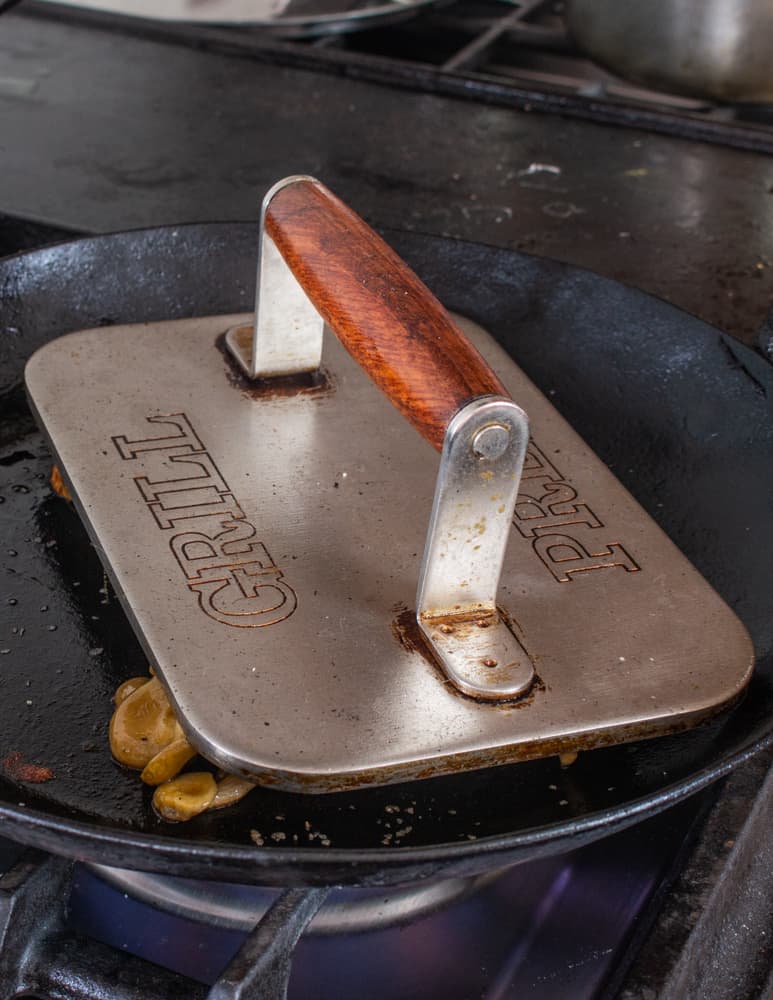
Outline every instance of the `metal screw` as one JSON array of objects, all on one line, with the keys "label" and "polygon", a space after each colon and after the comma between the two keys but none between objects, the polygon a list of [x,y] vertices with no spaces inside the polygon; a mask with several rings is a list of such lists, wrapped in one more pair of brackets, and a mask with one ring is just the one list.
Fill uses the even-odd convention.
[{"label": "metal screw", "polygon": [[492,460],[501,457],[507,450],[510,440],[510,429],[500,423],[492,423],[478,430],[473,437],[472,446],[473,453],[480,459],[487,459]]}]

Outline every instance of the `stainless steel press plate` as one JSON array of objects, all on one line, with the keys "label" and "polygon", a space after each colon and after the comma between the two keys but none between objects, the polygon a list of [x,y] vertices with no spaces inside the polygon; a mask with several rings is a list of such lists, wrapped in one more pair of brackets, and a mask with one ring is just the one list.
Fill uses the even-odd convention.
[{"label": "stainless steel press plate", "polygon": [[471,322],[459,322],[530,418],[531,436],[497,601],[535,668],[537,678],[527,696],[508,702],[478,702],[450,686],[421,639],[415,620],[416,587],[439,458],[386,401],[330,333],[325,333],[324,382],[301,390],[252,388],[238,376],[219,345],[225,330],[249,318],[229,316],[82,331],[41,348],[27,366],[28,391],[80,513],[147,654],[159,673],[193,745],[224,768],[293,790],[323,791],[395,781],[619,742],[682,729],[707,717],[737,697],[750,677],[754,651],[739,620],[497,344]]}]

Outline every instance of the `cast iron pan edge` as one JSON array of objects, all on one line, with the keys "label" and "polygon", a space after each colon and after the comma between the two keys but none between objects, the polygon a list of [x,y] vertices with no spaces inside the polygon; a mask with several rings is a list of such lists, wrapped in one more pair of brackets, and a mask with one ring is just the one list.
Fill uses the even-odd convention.
[{"label": "cast iron pan edge", "polygon": [[[263,884],[383,884],[442,874],[464,875],[529,857],[562,851],[635,822],[688,796],[771,744],[771,593],[764,553],[773,551],[770,400],[773,398],[771,367],[749,350],[661,301],[569,266],[479,245],[395,232],[386,237],[450,309],[471,316],[499,339],[737,611],[751,631],[760,661],[750,694],[731,714],[694,733],[584,755],[563,773],[552,760],[344,796],[282,796],[282,810],[340,825],[331,847],[274,844],[259,849],[246,837],[251,820],[246,804],[208,824],[168,829],[133,804],[140,797],[131,781],[113,797],[100,786],[99,769],[114,768],[98,739],[68,750],[73,762],[60,765],[62,781],[91,767],[96,779],[82,788],[83,801],[55,800],[55,782],[37,787],[0,782],[0,823],[3,834],[53,852],[120,866]],[[33,479],[47,469],[45,450],[28,444],[35,438],[19,392],[23,362],[45,340],[83,326],[249,310],[254,282],[254,225],[189,226],[96,237],[0,261],[0,468],[31,469]],[[66,588],[73,561],[83,562],[79,528],[41,480],[33,480],[35,531],[53,531],[55,547],[41,558],[27,537],[30,563],[64,592],[56,647],[61,674],[72,649],[78,683],[92,685],[88,705],[108,698],[113,682],[142,668],[129,669],[124,651],[127,641],[120,612],[87,608],[108,617],[91,632],[79,601],[98,564],[78,568],[84,591]],[[76,678],[48,678],[51,698],[32,727],[15,701],[12,659],[0,659],[0,716],[7,731],[21,713],[18,738],[30,733],[29,755],[45,749],[64,757],[62,727],[46,733],[46,707],[60,719]],[[425,843],[379,847],[385,805],[418,803],[428,814],[414,836]],[[31,656],[16,661],[36,665],[52,658],[45,634],[36,634]],[[75,723],[81,733],[95,712],[86,706]],[[100,640],[105,651],[87,660],[83,649]],[[4,607],[2,643],[16,606]],[[3,556],[7,582],[18,564]],[[28,502],[0,485],[7,502]]]}]

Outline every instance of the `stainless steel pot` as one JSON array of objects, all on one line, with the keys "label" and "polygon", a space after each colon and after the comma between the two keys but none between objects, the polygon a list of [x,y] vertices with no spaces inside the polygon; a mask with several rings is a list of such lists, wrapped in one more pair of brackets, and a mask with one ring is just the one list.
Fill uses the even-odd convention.
[{"label": "stainless steel pot", "polygon": [[579,47],[594,59],[617,74],[658,89],[734,102],[773,103],[773,0],[651,0],[647,3],[621,2],[617,0],[572,0],[568,9],[568,29]]}]

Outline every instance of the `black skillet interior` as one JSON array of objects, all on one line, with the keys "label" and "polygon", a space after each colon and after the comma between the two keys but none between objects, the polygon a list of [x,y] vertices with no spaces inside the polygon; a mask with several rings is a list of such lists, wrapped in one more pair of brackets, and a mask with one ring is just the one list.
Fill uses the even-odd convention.
[{"label": "black skillet interior", "polygon": [[[26,358],[43,342],[76,328],[251,309],[257,230],[250,225],[205,225],[122,234],[66,244],[0,261],[0,521],[2,525],[2,596],[0,600],[0,830],[40,846],[108,863],[270,884],[325,882],[387,882],[445,870],[456,873],[566,847],[619,827],[700,787],[770,739],[773,716],[773,608],[769,553],[773,552],[773,369],[753,352],[669,305],[590,273],[505,250],[402,233],[386,237],[448,307],[474,319],[493,333],[736,610],[752,634],[760,661],[750,691],[737,709],[693,733],[588,753],[564,771],[555,758],[381,789],[314,797],[258,789],[240,805],[178,826],[163,824],[152,814],[147,789],[110,759],[106,737],[112,694],[120,680],[145,671],[146,664],[74,512],[49,491],[50,457],[26,405],[21,374]],[[11,777],[20,761],[52,768],[52,780],[31,784]],[[259,831],[265,846],[255,846],[250,831]]]}]

